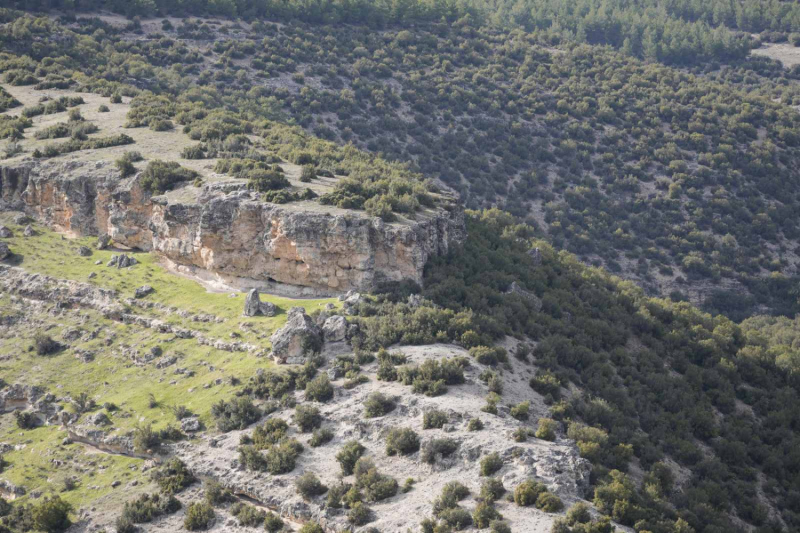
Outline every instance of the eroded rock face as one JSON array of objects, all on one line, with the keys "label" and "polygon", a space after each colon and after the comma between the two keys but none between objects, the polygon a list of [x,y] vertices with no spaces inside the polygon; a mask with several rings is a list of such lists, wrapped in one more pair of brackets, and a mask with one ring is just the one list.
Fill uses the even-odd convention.
[{"label": "eroded rock face", "polygon": [[174,194],[152,197],[139,186],[136,178],[121,179],[111,165],[85,164],[79,162],[27,161],[13,167],[0,168],[0,201],[5,207],[25,210],[47,224],[76,235],[107,235],[115,242],[133,248],[156,251],[179,265],[196,267],[231,277],[304,286],[327,291],[368,290],[383,281],[411,280],[421,283],[424,266],[430,257],[442,254],[463,242],[466,236],[462,210],[458,208],[433,210],[419,214],[418,220],[407,223],[389,224],[360,212],[329,209],[302,209],[296,206],[265,203],[248,190],[208,186],[201,190],[189,185]]},{"label": "eroded rock face", "polygon": [[305,309],[301,307],[293,307],[288,311],[286,324],[275,332],[271,337],[273,359],[277,362],[289,364],[303,364],[309,356],[319,351],[322,344],[322,332],[311,317],[305,313]]}]

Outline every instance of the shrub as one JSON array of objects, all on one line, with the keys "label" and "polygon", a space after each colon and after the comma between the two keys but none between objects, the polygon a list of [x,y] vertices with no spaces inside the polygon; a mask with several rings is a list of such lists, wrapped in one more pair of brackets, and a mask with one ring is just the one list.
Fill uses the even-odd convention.
[{"label": "shrub", "polygon": [[142,188],[154,194],[162,194],[167,191],[172,189],[179,183],[192,180],[199,175],[195,171],[188,169],[173,161],[167,162],[159,160],[150,161],[142,174],[140,181]]},{"label": "shrub", "polygon": [[264,523],[264,528],[270,533],[276,533],[284,528],[284,523],[281,518],[277,515],[269,511],[266,516]]},{"label": "shrub", "polygon": [[382,416],[390,412],[396,407],[393,399],[380,392],[372,392],[363,404],[365,408],[364,413],[365,417],[372,418]]},{"label": "shrub", "polygon": [[297,441],[293,439],[288,439],[270,448],[266,455],[266,468],[268,472],[274,475],[278,475],[290,472],[294,469],[297,458],[302,451],[302,445]]},{"label": "shrub", "polygon": [[545,512],[553,513],[558,512],[563,509],[563,501],[557,496],[549,492],[543,492],[538,497],[535,504],[537,508]]},{"label": "shrub", "polygon": [[58,496],[53,496],[45,499],[39,503],[35,504],[31,510],[31,519],[35,530],[51,533],[59,533],[67,530],[72,525],[68,515],[73,510],[72,505],[62,499]]},{"label": "shrub", "polygon": [[125,503],[120,518],[124,524],[134,524],[151,522],[158,517],[176,512],[181,508],[180,502],[172,495],[156,494],[143,494],[134,500]]},{"label": "shrub", "polygon": [[473,513],[472,517],[475,525],[479,528],[484,528],[489,527],[490,523],[495,520],[503,518],[490,502],[483,501],[478,503]]},{"label": "shrub", "polygon": [[556,438],[556,431],[558,424],[556,421],[549,418],[539,418],[538,425],[535,435],[536,438],[549,441],[554,441]]},{"label": "shrub", "polygon": [[321,374],[306,384],[305,391],[306,399],[321,402],[326,402],[333,398],[334,392],[333,386],[326,374]]},{"label": "shrub", "polygon": [[420,441],[418,435],[412,430],[408,428],[392,428],[389,432],[386,438],[386,451],[389,456],[398,454],[405,455],[409,455],[418,451],[420,447]]},{"label": "shrub", "polygon": [[288,431],[288,425],[283,419],[277,418],[269,418],[262,424],[256,427],[252,436],[252,442],[257,449],[266,449],[273,445],[279,444],[287,435]]},{"label": "shrub", "polygon": [[243,445],[238,447],[239,455],[239,462],[248,470],[263,472],[269,470],[265,456],[259,452],[259,451],[255,446],[247,445]]},{"label": "shrub", "polygon": [[294,418],[296,423],[302,432],[306,433],[321,426],[322,421],[322,417],[319,409],[313,406],[305,405],[298,405],[295,410],[295,414]]},{"label": "shrub", "polygon": [[167,494],[176,494],[196,481],[196,479],[183,462],[179,458],[174,458],[153,472],[152,477],[162,491]]},{"label": "shrub", "polygon": [[484,424],[483,423],[480,419],[476,418],[471,418],[473,419],[470,419],[467,425],[467,429],[470,431],[478,431],[483,429],[484,428]]},{"label": "shrub", "polygon": [[448,421],[448,415],[444,411],[436,410],[432,410],[424,413],[423,418],[423,429],[442,428]]},{"label": "shrub", "polygon": [[353,470],[357,481],[357,488],[363,490],[365,499],[369,501],[380,501],[393,496],[397,493],[398,487],[397,481],[391,477],[379,473],[374,464],[369,458],[362,457],[357,461]]},{"label": "shrub", "polygon": [[215,480],[208,480],[205,485],[205,498],[208,503],[215,506],[234,501],[235,499],[231,490]]},{"label": "shrub", "polygon": [[523,401],[516,405],[511,408],[510,412],[511,416],[517,419],[517,420],[524,421],[528,420],[529,416],[530,402],[528,401]]},{"label": "shrub", "polygon": [[503,466],[503,462],[501,458],[497,452],[488,455],[481,459],[480,464],[480,472],[481,476],[490,476],[500,470]]},{"label": "shrub", "polygon": [[321,428],[313,432],[312,437],[309,441],[309,445],[313,447],[318,447],[332,440],[334,435],[330,429],[326,428]]},{"label": "shrub", "polygon": [[437,456],[446,457],[450,456],[457,450],[459,445],[457,441],[449,438],[444,438],[442,439],[436,439],[426,442],[422,449],[421,458],[425,463],[434,464],[436,461]]},{"label": "shrub", "polygon": [[501,479],[497,478],[487,478],[482,484],[480,494],[481,499],[485,501],[497,501],[506,491]]},{"label": "shrub", "polygon": [[184,526],[187,530],[192,531],[206,530],[210,527],[214,520],[215,516],[213,508],[207,502],[194,502],[187,507],[184,522]]},{"label": "shrub", "polygon": [[36,353],[40,356],[51,355],[57,352],[62,348],[61,344],[45,334],[40,332],[34,336],[34,346]]},{"label": "shrub", "polygon": [[371,516],[371,510],[367,505],[361,502],[356,502],[351,508],[348,514],[348,518],[349,522],[356,526],[360,526],[369,523]]},{"label": "shrub", "polygon": [[230,507],[229,511],[238,521],[240,526],[249,527],[257,527],[264,524],[266,528],[267,513],[251,505],[248,505],[241,502],[236,502]]},{"label": "shrub", "polygon": [[110,111],[109,107],[106,105],[105,104],[101,104],[98,108],[98,112],[105,113]]},{"label": "shrub", "polygon": [[171,120],[165,119],[158,119],[154,120],[150,120],[149,127],[152,131],[159,132],[169,131],[175,128]]},{"label": "shrub", "polygon": [[336,458],[340,465],[344,475],[351,475],[353,472],[355,464],[362,456],[367,449],[357,441],[353,440],[344,444],[340,451],[337,453]]},{"label": "shrub", "polygon": [[281,173],[274,170],[256,169],[252,169],[246,173],[248,180],[248,186],[252,189],[258,192],[264,192],[282,189],[287,187],[291,184],[286,177]]},{"label": "shrub", "polygon": [[540,394],[547,396],[548,395],[557,400],[559,399],[561,386],[560,380],[555,375],[550,372],[545,371],[538,374],[530,379],[529,384],[531,388]]},{"label": "shrub", "polygon": [[521,483],[514,489],[513,498],[515,503],[519,506],[527,506],[534,505],[541,494],[545,493],[547,490],[543,484],[532,480],[526,480]]},{"label": "shrub", "polygon": [[439,518],[442,520],[448,525],[458,530],[464,529],[472,524],[472,517],[468,510],[458,507],[447,509],[440,513]]},{"label": "shrub", "polygon": [[262,413],[252,402],[249,398],[242,397],[226,401],[222,400],[218,403],[212,406],[211,414],[214,419],[218,429],[223,432],[226,432],[238,429],[244,429],[251,424],[255,422],[261,417]]},{"label": "shrub", "polygon": [[312,181],[316,176],[316,168],[312,165],[303,165],[302,168],[300,179],[301,182],[308,183]]},{"label": "shrub", "polygon": [[513,533],[508,523],[502,520],[493,520],[490,524],[490,533]]},{"label": "shrub", "polygon": [[325,533],[322,527],[318,523],[314,522],[307,522],[299,531],[299,533]]},{"label": "shrub", "polygon": [[160,444],[160,440],[157,432],[153,431],[151,423],[144,425],[137,425],[133,431],[133,442],[134,448],[138,453],[143,453],[149,450],[157,448]]},{"label": "shrub", "polygon": [[490,366],[494,366],[500,363],[504,363],[508,361],[507,353],[504,348],[499,347],[475,346],[469,350],[470,355],[472,355],[478,363]]},{"label": "shrub", "polygon": [[308,500],[316,496],[322,495],[328,490],[326,486],[322,484],[318,477],[312,472],[308,471],[296,479],[295,484],[297,491],[304,499]]},{"label": "shrub", "polygon": [[37,426],[38,422],[38,418],[33,412],[25,411],[15,411],[15,421],[17,426],[21,429],[26,430],[33,429]]},{"label": "shrub", "polygon": [[122,102],[122,98],[120,94],[118,93],[114,93],[110,98],[110,103],[115,104],[123,103]]},{"label": "shrub", "polygon": [[205,159],[206,155],[203,144],[194,144],[196,145],[187,146],[182,149],[181,154],[182,159],[195,160]]}]

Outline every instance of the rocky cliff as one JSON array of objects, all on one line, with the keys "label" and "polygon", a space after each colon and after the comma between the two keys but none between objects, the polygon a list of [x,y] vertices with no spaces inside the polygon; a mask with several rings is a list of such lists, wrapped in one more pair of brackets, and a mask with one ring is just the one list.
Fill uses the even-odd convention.
[{"label": "rocky cliff", "polygon": [[457,206],[419,213],[415,220],[389,224],[360,212],[332,209],[309,201],[279,205],[263,202],[236,180],[213,183],[199,188],[189,185],[161,196],[152,196],[140,187],[137,176],[124,180],[108,162],[50,162],[26,161],[0,169],[0,199],[6,208],[21,209],[64,232],[75,235],[110,235],[115,242],[124,246],[157,252],[179,267],[202,270],[224,282],[242,285],[275,282],[312,288],[322,292],[366,290],[383,281],[411,280],[421,283],[424,266],[430,257],[445,253],[453,246],[462,243],[465,237],[463,214]]}]

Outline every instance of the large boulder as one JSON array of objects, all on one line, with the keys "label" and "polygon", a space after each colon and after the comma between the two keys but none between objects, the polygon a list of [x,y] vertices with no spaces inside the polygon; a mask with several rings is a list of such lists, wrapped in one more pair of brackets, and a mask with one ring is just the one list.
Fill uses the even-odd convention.
[{"label": "large boulder", "polygon": [[335,315],[328,318],[323,324],[322,329],[325,341],[332,342],[337,342],[345,340],[346,336],[348,323],[345,317],[339,315]]},{"label": "large boulder", "polygon": [[275,316],[277,312],[277,307],[273,304],[269,302],[262,302],[260,299],[260,295],[257,289],[253,288],[246,295],[244,306],[244,316],[252,316],[261,315],[269,317]]},{"label": "large boulder", "polygon": [[95,247],[99,250],[103,250],[107,248],[110,244],[111,243],[111,239],[109,235],[105,234],[99,237],[96,243]]},{"label": "large boulder", "polygon": [[147,285],[142,286],[137,288],[134,292],[134,297],[137,299],[143,298],[154,292],[154,290],[151,286]]},{"label": "large boulder", "polygon": [[8,227],[0,225],[0,238],[9,238],[13,237],[13,233]]},{"label": "large boulder", "polygon": [[0,260],[3,260],[9,257],[10,257],[11,253],[10,249],[6,243],[0,242]]},{"label": "large boulder", "polygon": [[305,309],[301,307],[293,307],[287,312],[288,318],[286,324],[271,336],[272,350],[272,356],[276,362],[288,364],[303,364],[309,356],[319,352],[323,341],[321,329],[316,324],[312,318],[305,313]]}]

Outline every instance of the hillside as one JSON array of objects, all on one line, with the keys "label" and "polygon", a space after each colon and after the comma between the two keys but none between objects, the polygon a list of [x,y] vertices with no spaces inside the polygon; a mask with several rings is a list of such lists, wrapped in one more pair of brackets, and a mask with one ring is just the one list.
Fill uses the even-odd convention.
[{"label": "hillside", "polygon": [[[640,62],[597,48],[564,46],[552,49],[532,34],[496,32],[464,23],[370,32],[351,26],[251,25],[186,20],[123,26],[124,18],[106,17],[47,29],[61,33],[70,61],[66,71],[55,65],[40,73],[55,80],[76,68],[99,77],[108,92],[116,81],[132,81],[158,93],[180,94],[178,106],[140,96],[142,105],[156,105],[158,118],[185,117],[198,100],[183,89],[193,83],[216,102],[234,103],[245,115],[291,119],[317,137],[354,145],[392,160],[400,161],[460,193],[468,207],[499,206],[528,220],[548,240],[577,254],[581,259],[637,281],[653,294],[688,300],[739,319],[757,312],[793,313],[798,303],[791,288],[797,276],[798,149],[798,114],[790,105],[798,98],[796,84],[770,70],[761,77],[763,89],[737,81],[735,71],[707,77]],[[99,48],[98,36],[120,52],[120,66],[106,64],[102,56],[81,54],[79,48]],[[34,39],[8,41],[13,50],[38,58],[56,51],[44,49]],[[40,31],[31,19],[18,19],[12,26],[33,36]]]},{"label": "hillside", "polygon": [[[657,533],[788,532],[800,529],[798,448],[799,282],[800,150],[797,71],[714,47],[717,37],[735,48],[750,40],[736,31],[794,31],[794,10],[771,4],[760,21],[742,16],[755,5],[746,0],[730,14],[685,2],[657,15],[653,2],[625,3],[608,18],[645,32],[665,17],[695,35],[716,27],[707,43],[720,57],[698,54],[684,69],[588,31],[590,1],[564,9],[561,29],[534,22],[548,13],[548,2],[497,3],[496,18],[488,17],[485,4],[433,2],[299,5],[231,2],[177,6],[161,1],[102,5],[115,11],[159,9],[169,17],[127,19],[85,1],[42,15],[0,9],[0,532],[195,531],[408,532]],[[247,21],[209,16],[250,13]]]}]

